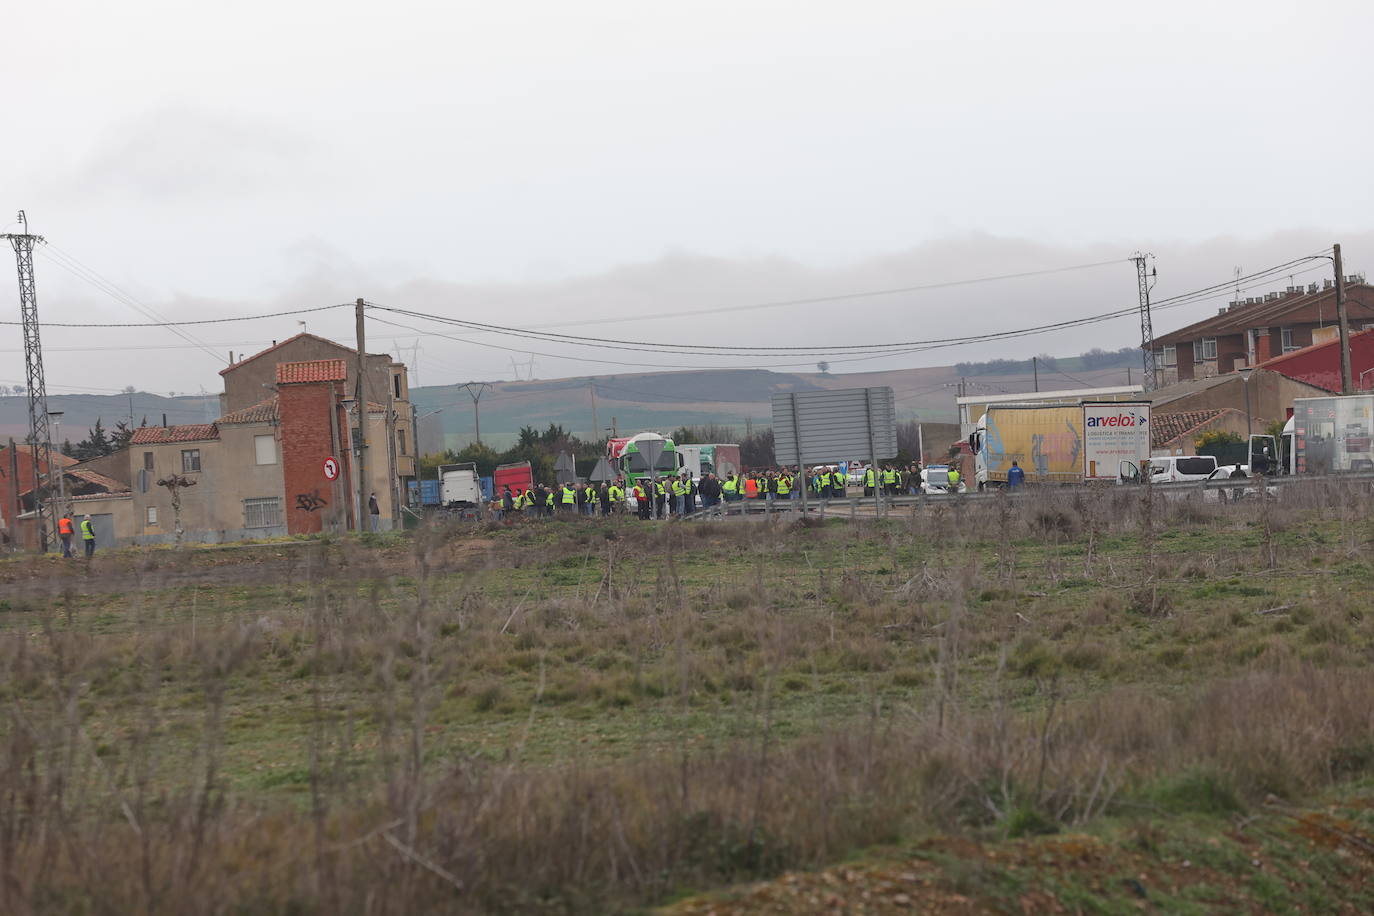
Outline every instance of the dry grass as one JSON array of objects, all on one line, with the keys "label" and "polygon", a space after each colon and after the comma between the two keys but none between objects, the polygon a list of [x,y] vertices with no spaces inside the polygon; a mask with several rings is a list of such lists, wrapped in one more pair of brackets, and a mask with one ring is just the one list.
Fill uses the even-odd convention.
[{"label": "dry grass", "polygon": [[[1277,505],[1146,502],[1137,491],[1046,495],[1024,502],[940,503],[888,524],[639,526],[633,522],[553,523],[492,532],[429,532],[384,546],[318,543],[257,554],[158,553],[107,559],[100,582],[61,581],[54,563],[24,558],[0,566],[13,589],[0,623],[0,912],[229,912],[604,911],[641,906],[679,892],[836,860],[856,849],[940,829],[1011,834],[1085,822],[1123,806],[1215,803],[1213,796],[1296,798],[1374,767],[1374,677],[1366,669],[1374,637],[1367,596],[1370,494],[1315,486]],[[1202,800],[1170,789],[1197,772],[1216,790]]]}]

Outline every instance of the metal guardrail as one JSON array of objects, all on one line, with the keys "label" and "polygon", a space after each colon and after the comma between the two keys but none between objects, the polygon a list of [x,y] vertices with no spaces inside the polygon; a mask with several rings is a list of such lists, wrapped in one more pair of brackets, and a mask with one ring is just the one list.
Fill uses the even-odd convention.
[{"label": "metal guardrail", "polygon": [[[846,517],[855,517],[862,512],[865,516],[876,515],[882,509],[913,508],[959,501],[978,502],[1001,498],[1021,501],[1038,494],[1069,491],[1075,485],[1040,485],[1030,484],[1016,492],[1003,489],[961,493],[935,493],[889,497],[853,497],[824,499],[809,497],[807,501],[808,515]],[[1333,482],[1356,483],[1374,487],[1374,471],[1348,474],[1255,477],[1154,483],[1147,486],[1163,494],[1184,496],[1207,491],[1229,491],[1259,489],[1262,479],[1265,489],[1279,489],[1298,484]],[[769,501],[755,499],[720,503],[708,509],[701,509],[683,517],[684,522],[730,517],[795,514],[801,509],[800,500],[794,499]],[[1106,486],[1134,490],[1147,485],[1132,483]]]}]

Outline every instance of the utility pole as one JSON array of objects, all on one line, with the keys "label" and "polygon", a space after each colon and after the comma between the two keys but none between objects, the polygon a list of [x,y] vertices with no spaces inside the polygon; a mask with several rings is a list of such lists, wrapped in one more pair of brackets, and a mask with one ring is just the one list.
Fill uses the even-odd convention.
[{"label": "utility pole", "polygon": [[489,383],[470,382],[460,386],[469,393],[473,401],[474,410],[475,440],[476,444],[481,445],[480,432],[480,411],[479,404],[480,398],[484,391],[492,387]]},{"label": "utility pole", "polygon": [[1032,359],[1033,369],[1034,391],[1038,393],[1039,390],[1038,385],[1038,357],[1033,356]]},{"label": "utility pole", "polygon": [[30,234],[25,211],[19,210],[18,219],[24,229],[22,233],[5,235],[15,251],[20,295],[21,319],[25,351],[29,439],[32,450],[32,482],[35,517],[37,521],[40,551],[46,552],[51,538],[56,529],[58,506],[52,500],[44,498],[39,467],[45,468],[49,478],[49,494],[53,470],[50,420],[47,407],[44,368],[41,349],[33,257],[34,243],[44,241],[42,237]]},{"label": "utility pole", "polygon": [[358,501],[355,515],[356,531],[366,531],[363,520],[368,508],[367,495],[368,491],[366,469],[366,451],[368,446],[367,427],[368,415],[364,382],[366,366],[365,361],[365,328],[364,315],[365,303],[362,298],[357,298],[355,306],[356,338],[357,349],[356,358],[355,403],[358,414],[359,432],[357,444],[357,457],[356,466],[358,474]]},{"label": "utility pole", "polygon": [[1346,306],[1342,257],[1340,244],[1333,244],[1333,260],[1335,276],[1335,293],[1339,328],[1342,395],[1351,394],[1353,389],[1351,359],[1349,344],[1349,326]]},{"label": "utility pole", "polygon": [[1153,283],[1157,278],[1157,267],[1147,267],[1147,262],[1154,255],[1138,253],[1131,259],[1136,263],[1140,306],[1141,330],[1141,345],[1143,357],[1142,385],[1146,392],[1154,390],[1157,386],[1157,379],[1149,296]]},{"label": "utility pole", "polygon": [[591,404],[592,418],[593,441],[599,440],[601,430],[598,423],[597,414],[595,383],[594,379],[588,379]]}]

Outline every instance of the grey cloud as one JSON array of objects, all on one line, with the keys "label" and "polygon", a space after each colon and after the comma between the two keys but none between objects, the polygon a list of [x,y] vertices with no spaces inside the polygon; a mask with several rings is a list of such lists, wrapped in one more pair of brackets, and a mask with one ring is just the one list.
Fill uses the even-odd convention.
[{"label": "grey cloud", "polygon": [[278,188],[310,173],[302,167],[312,146],[298,131],[277,121],[183,107],[172,107],[142,113],[112,126],[88,155],[78,161],[69,175],[56,177],[68,190],[82,197],[117,195],[146,199],[236,196]]}]

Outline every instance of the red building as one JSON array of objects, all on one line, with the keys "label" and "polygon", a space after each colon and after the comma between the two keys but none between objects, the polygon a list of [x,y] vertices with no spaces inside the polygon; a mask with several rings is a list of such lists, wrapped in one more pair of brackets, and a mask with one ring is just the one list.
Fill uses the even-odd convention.
[{"label": "red building", "polygon": [[[1337,323],[1334,280],[1319,285],[1295,286],[1261,296],[1233,301],[1216,315],[1155,339],[1155,355],[1161,384],[1224,375],[1240,367],[1258,365],[1321,341]],[[1347,277],[1346,302],[1351,331],[1374,327],[1374,289],[1360,276]]]},{"label": "red building", "polygon": [[[1330,340],[1275,357],[1261,364],[1261,368],[1273,370],[1291,378],[1337,393],[1342,390],[1339,336],[1335,336]],[[1369,390],[1374,387],[1374,329],[1350,334],[1352,384],[1355,390]]]}]

